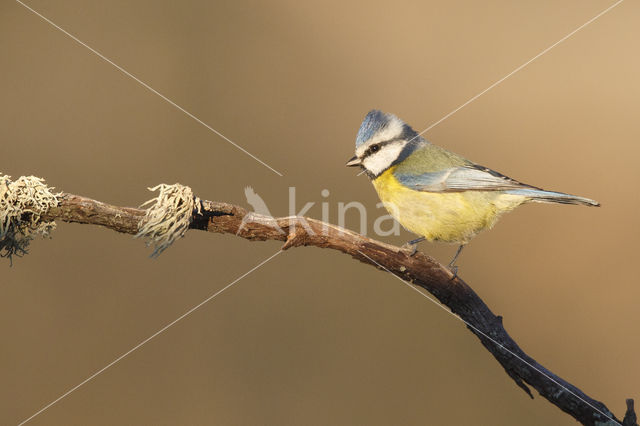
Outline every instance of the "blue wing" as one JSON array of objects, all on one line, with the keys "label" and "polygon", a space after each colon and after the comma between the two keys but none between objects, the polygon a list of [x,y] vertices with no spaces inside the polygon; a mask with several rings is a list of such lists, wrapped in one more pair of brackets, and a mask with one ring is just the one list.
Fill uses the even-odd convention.
[{"label": "blue wing", "polygon": [[500,191],[516,189],[541,189],[517,181],[485,167],[473,164],[449,168],[441,171],[418,174],[407,174],[399,173],[394,175],[400,183],[414,190],[429,192],[449,192],[474,191]]},{"label": "blue wing", "polygon": [[394,175],[400,183],[415,191],[437,192],[486,191],[503,191],[508,194],[522,196],[531,201],[548,203],[579,204],[590,206],[600,206],[598,202],[590,199],[559,192],[547,191],[517,181],[485,167],[473,164],[449,168],[441,171],[424,173],[415,175],[398,173]]}]

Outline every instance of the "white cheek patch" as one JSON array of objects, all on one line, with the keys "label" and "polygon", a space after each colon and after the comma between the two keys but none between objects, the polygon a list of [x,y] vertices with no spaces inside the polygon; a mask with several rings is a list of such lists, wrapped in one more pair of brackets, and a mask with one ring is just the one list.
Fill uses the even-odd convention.
[{"label": "white cheek patch", "polygon": [[363,160],[362,165],[371,173],[377,176],[385,170],[397,159],[407,143],[406,141],[399,141],[385,145],[377,152],[370,155]]},{"label": "white cheek patch", "polygon": [[391,140],[401,136],[403,132],[403,128],[404,124],[401,120],[394,116],[387,124],[384,129],[379,131],[374,135],[364,144],[363,144],[356,149],[356,156],[361,157],[370,145],[385,141]]}]

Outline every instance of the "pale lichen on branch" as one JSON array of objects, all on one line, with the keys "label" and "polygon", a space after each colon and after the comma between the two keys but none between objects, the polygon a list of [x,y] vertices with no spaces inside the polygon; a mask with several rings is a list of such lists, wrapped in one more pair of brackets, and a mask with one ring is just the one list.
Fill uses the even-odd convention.
[{"label": "pale lichen on branch", "polygon": [[19,257],[27,253],[29,243],[37,236],[47,237],[55,228],[55,222],[41,220],[42,216],[46,214],[50,209],[58,205],[57,195],[52,192],[53,188],[46,185],[43,179],[33,176],[22,176],[13,182],[8,175],[0,174],[0,257],[6,257],[11,261],[14,255]]},{"label": "pale lichen on branch", "polygon": [[141,207],[148,205],[144,218],[140,220],[139,230],[135,237],[147,239],[147,245],[154,245],[154,250],[150,257],[157,257],[177,239],[183,237],[190,226],[193,214],[200,212],[200,201],[194,196],[190,187],[179,184],[170,185],[160,184],[148,190],[160,192],[157,197],[142,204]]}]

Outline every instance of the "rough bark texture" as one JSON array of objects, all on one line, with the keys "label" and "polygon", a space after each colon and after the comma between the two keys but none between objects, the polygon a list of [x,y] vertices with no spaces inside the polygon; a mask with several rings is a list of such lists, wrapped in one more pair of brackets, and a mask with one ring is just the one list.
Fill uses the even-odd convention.
[{"label": "rough bark texture", "polygon": [[[532,387],[542,396],[584,425],[610,425],[637,426],[632,400],[627,400],[627,411],[623,421],[618,420],[603,403],[593,399],[576,387],[552,373],[529,356],[520,348],[504,329],[501,317],[495,315],[467,284],[429,256],[419,252],[412,256],[401,248],[374,240],[344,229],[313,219],[299,217],[271,218],[249,213],[241,207],[221,202],[201,201],[201,214],[194,213],[191,228],[220,233],[231,233],[250,240],[276,240],[284,242],[283,249],[300,246],[313,246],[334,249],[345,253],[362,262],[390,272],[412,284],[424,288],[463,320],[469,329],[495,358],[519,387],[533,397],[528,386]],[[59,197],[60,205],[52,210],[42,219],[100,225],[126,234],[136,234],[145,211],[141,209],[114,206],[72,194],[64,194]]]}]

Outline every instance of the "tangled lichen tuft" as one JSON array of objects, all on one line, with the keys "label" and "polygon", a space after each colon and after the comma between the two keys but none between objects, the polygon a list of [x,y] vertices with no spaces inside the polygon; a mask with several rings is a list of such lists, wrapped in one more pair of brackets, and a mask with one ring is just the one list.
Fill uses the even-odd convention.
[{"label": "tangled lichen tuft", "polygon": [[28,244],[37,236],[47,237],[56,226],[54,221],[42,221],[41,217],[58,204],[57,196],[51,192],[52,188],[45,185],[43,179],[33,176],[23,176],[14,181],[8,176],[0,173],[0,257],[7,258],[11,261],[14,255],[19,257],[27,253]]},{"label": "tangled lichen tuft", "polygon": [[151,191],[159,191],[159,196],[146,202],[141,207],[151,204],[146,210],[146,214],[139,224],[139,230],[136,238],[144,237],[148,240],[147,245],[154,245],[154,250],[150,257],[157,257],[177,239],[183,236],[189,228],[195,208],[200,213],[200,200],[194,196],[190,187],[179,184],[170,185],[161,184],[149,189]]}]

